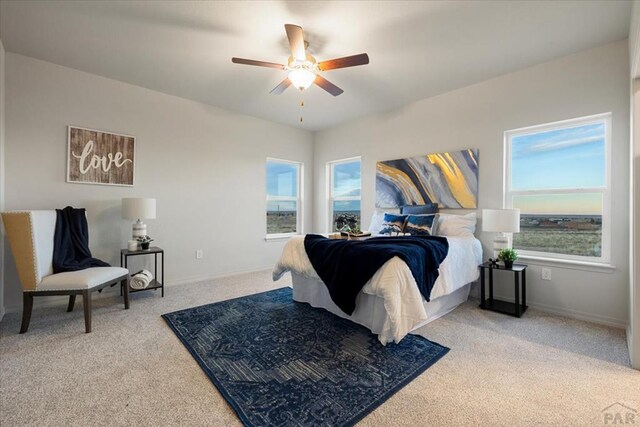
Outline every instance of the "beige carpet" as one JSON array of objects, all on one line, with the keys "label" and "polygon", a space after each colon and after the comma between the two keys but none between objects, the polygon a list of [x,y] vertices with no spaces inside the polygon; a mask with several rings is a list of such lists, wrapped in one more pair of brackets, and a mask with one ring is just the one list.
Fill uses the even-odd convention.
[{"label": "beige carpet", "polygon": [[[94,298],[93,332],[85,335],[80,298],[74,313],[65,313],[66,306],[35,309],[28,334],[18,336],[19,314],[9,314],[0,324],[0,426],[36,425],[40,426],[69,425],[88,426],[111,425],[170,425],[209,426],[240,425],[234,413],[160,316],[164,313],[284,286],[288,281],[271,283],[269,271],[238,276],[167,289],[165,299],[153,291],[132,295],[131,310],[125,311],[115,288]],[[478,309],[477,302],[470,301],[446,316],[420,329],[425,337],[452,348],[446,356],[360,422],[361,426],[479,425],[493,426],[546,425],[604,425],[603,409],[616,401],[638,411],[635,424],[640,424],[640,372],[630,369],[623,331],[530,311],[521,320]],[[625,411],[616,405],[611,411]]]}]

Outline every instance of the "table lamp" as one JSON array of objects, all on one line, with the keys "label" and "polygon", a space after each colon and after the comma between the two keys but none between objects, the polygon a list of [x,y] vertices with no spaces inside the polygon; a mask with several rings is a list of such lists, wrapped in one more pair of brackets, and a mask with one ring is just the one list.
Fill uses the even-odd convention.
[{"label": "table lamp", "polygon": [[501,249],[512,248],[512,233],[520,231],[520,209],[483,209],[482,214],[482,231],[499,233],[493,239],[493,255],[496,259]]},{"label": "table lamp", "polygon": [[137,220],[132,227],[132,235],[134,239],[137,237],[147,235],[147,226],[141,219],[156,219],[156,199],[148,198],[122,198],[122,219],[128,219]]}]

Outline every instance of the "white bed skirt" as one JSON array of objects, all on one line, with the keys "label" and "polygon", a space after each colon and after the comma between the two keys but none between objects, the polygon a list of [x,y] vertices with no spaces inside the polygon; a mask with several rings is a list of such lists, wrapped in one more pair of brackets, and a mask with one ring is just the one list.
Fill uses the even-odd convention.
[{"label": "white bed skirt", "polygon": [[[292,271],[293,297],[294,301],[309,303],[312,307],[323,308],[336,315],[350,320],[366,327],[378,335],[378,339],[384,344],[399,340],[394,335],[382,297],[361,292],[357,295],[356,308],[351,316],[347,315],[332,301],[327,288],[321,281],[303,276]],[[439,318],[448,313],[468,299],[471,284],[466,284],[448,295],[444,295],[424,303],[427,319],[402,319],[406,324],[401,328],[409,332]]]}]

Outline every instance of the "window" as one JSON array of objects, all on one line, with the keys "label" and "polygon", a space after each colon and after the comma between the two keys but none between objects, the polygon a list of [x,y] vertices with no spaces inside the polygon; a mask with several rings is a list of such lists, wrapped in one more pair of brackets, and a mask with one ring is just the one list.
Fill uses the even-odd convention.
[{"label": "window", "polygon": [[589,117],[505,132],[506,155],[505,206],[521,209],[521,231],[513,235],[513,247],[525,255],[604,263],[609,261],[610,227],[609,155],[611,114],[603,114]]},{"label": "window", "polygon": [[361,221],[361,162],[360,158],[352,158],[328,163],[329,189],[329,218],[331,222],[329,225],[330,230],[335,231],[347,225],[360,227]]},{"label": "window", "polygon": [[266,195],[267,207],[266,215],[267,223],[267,235],[272,236],[298,234],[301,229],[301,199],[300,195],[301,181],[301,170],[302,166],[300,163],[282,160],[271,159],[267,159],[266,175],[267,189],[267,197]]}]

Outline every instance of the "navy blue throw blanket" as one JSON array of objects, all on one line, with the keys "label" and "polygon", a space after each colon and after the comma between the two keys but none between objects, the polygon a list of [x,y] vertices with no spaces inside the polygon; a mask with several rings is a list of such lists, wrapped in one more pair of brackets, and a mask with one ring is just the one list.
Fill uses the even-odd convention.
[{"label": "navy blue throw blanket", "polygon": [[448,253],[448,241],[444,237],[428,236],[377,237],[361,241],[334,239],[312,234],[305,237],[305,249],[313,267],[328,289],[333,302],[349,316],[354,312],[357,295],[381,266],[396,255],[403,260],[409,267],[422,295],[429,301],[432,288],[439,274],[437,269]]},{"label": "navy blue throw blanket", "polygon": [[62,210],[56,209],[57,217],[54,238],[53,263],[53,272],[56,273],[81,270],[92,267],[107,267],[111,265],[98,259],[92,257],[88,244],[88,226],[84,208],[77,209],[68,206]]}]

